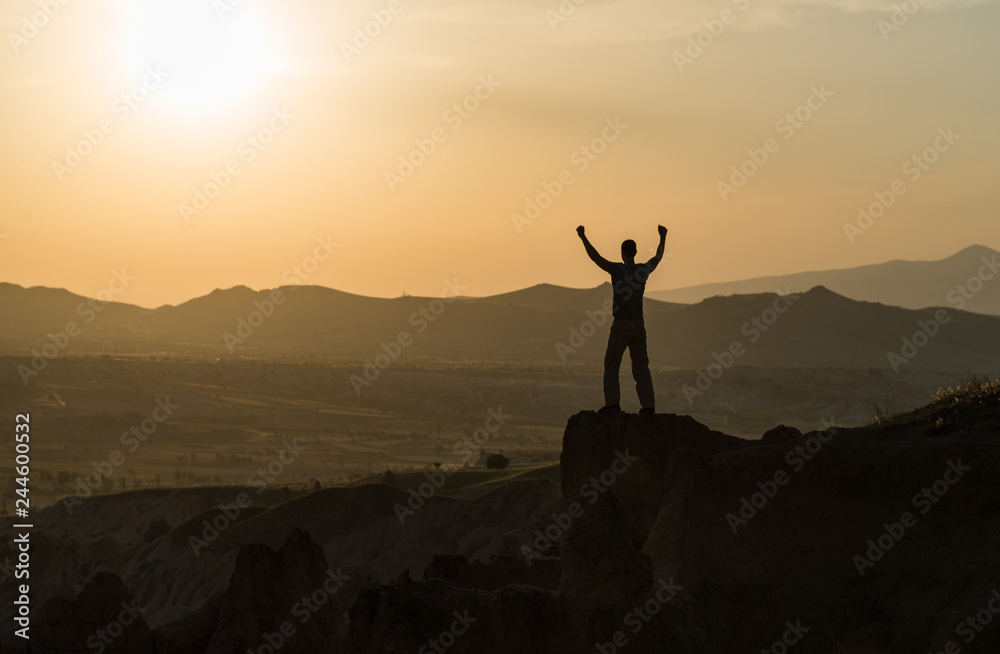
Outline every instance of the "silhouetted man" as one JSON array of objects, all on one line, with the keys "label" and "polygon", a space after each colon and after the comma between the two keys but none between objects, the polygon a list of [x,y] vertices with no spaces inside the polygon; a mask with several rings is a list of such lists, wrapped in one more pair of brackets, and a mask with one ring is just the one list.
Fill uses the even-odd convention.
[{"label": "silhouetted man", "polygon": [[586,238],[584,226],[580,225],[577,231],[590,258],[602,269],[611,275],[613,291],[613,318],[604,364],[604,384],[605,405],[599,412],[621,412],[620,401],[619,368],[625,349],[629,349],[633,377],[641,408],[639,413],[655,413],[655,400],[647,353],[647,340],[642,308],[644,288],[649,275],[656,268],[663,256],[667,231],[663,225],[658,226],[660,241],[655,255],[647,263],[638,264],[634,261],[637,250],[634,240],[623,241],[621,248],[623,262],[610,262],[602,257]]}]

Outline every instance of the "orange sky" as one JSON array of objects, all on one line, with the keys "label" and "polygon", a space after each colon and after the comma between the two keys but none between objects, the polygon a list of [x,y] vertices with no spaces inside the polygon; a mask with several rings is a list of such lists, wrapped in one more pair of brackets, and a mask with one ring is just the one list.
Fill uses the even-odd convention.
[{"label": "orange sky", "polygon": [[[222,286],[274,287],[326,237],[339,245],[307,281],[371,296],[437,295],[447,279],[458,278],[471,295],[485,295],[545,282],[580,287],[598,285],[604,276],[586,257],[573,230],[582,222],[596,247],[612,259],[622,239],[635,238],[642,253],[656,244],[656,224],[667,225],[670,257],[649,282],[656,289],[809,269],[845,267],[895,258],[939,259],[975,242],[1000,249],[1000,129],[996,117],[1000,100],[1000,7],[996,2],[910,1],[911,15],[892,13],[892,3],[857,0],[589,1],[565,16],[558,1],[322,0],[7,0],[0,11],[0,144],[0,281],[61,287],[93,297],[122,269],[135,278],[116,299],[146,306],[180,302]],[[844,230],[877,194],[888,208],[851,242]],[[544,207],[532,221],[511,218],[541,193]],[[741,187],[720,188],[741,164],[751,173]],[[202,205],[195,190],[214,194],[214,182],[225,188]],[[400,156],[418,165],[400,169]]]}]

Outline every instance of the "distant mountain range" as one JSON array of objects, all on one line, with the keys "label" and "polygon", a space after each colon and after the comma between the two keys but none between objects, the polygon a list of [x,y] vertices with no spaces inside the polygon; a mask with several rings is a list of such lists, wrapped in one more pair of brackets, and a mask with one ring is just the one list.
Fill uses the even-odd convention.
[{"label": "distant mountain range", "polygon": [[[762,277],[739,281],[705,284],[664,291],[648,291],[646,295],[659,300],[691,304],[712,296],[757,293],[788,289],[794,293],[821,286],[854,300],[883,302],[891,305],[914,309],[936,306],[959,306],[959,299],[965,302],[964,310],[1000,316],[1000,252],[984,246],[974,245],[944,259],[933,261],[908,261],[898,260],[852,268]],[[996,276],[997,280],[984,282],[978,292],[967,288],[965,296],[958,287],[979,275],[982,269],[985,276]]]},{"label": "distant mountain range", "polygon": [[[87,299],[64,290],[0,284],[0,354],[104,354],[199,355],[212,358],[251,357],[332,358],[356,362],[360,368],[379,357],[394,366],[420,362],[420,358],[525,360],[552,364],[586,361],[598,371],[607,339],[611,290],[608,284],[590,289],[573,289],[544,284],[487,298],[459,298],[448,303],[438,298],[406,297],[387,299],[366,297],[315,286],[258,291],[243,287],[219,290],[180,305],[150,309],[114,302],[97,312]],[[732,358],[735,364],[760,366],[878,368],[945,371],[996,373],[1000,368],[1000,318],[950,308],[909,309],[850,299],[819,286],[793,299],[765,293],[710,298],[689,306],[647,299],[645,309],[650,355],[654,367],[703,368]],[[75,323],[80,333],[69,335],[68,323]],[[272,306],[276,290],[285,300]]]}]

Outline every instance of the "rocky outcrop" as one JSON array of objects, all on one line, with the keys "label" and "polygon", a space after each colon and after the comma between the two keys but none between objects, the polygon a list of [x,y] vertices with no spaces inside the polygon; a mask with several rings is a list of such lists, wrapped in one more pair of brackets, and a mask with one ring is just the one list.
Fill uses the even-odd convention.
[{"label": "rocky outcrop", "polygon": [[346,632],[344,612],[336,592],[343,584],[342,573],[330,569],[321,548],[312,542],[307,533],[294,528],[278,551],[262,545],[249,545],[242,548],[236,559],[236,568],[219,609],[218,625],[205,650],[206,654],[221,654],[236,651],[256,650],[266,644],[277,650],[279,646],[289,651],[318,652],[338,652]]},{"label": "rocky outcrop", "polygon": [[329,568],[321,548],[313,542],[307,533],[294,529],[288,534],[283,545],[276,551],[259,544],[245,545],[237,555],[236,566],[227,589],[207,602],[201,609],[156,631],[158,654],[201,652],[208,654],[282,649],[286,651],[340,653],[347,627],[344,611],[337,592],[346,581],[344,573]]},{"label": "rocky outcrop", "polygon": [[[418,651],[453,611],[473,607],[487,615],[503,615],[519,638],[523,629],[554,640],[554,652],[670,651],[675,652],[795,651],[806,654],[1000,651],[1000,503],[994,485],[1000,466],[1000,397],[994,396],[940,402],[881,426],[802,433],[793,428],[777,427],[759,441],[744,441],[713,432],[688,417],[578,414],[567,425],[561,463],[564,509],[538,536],[561,544],[561,581],[558,595],[518,586],[475,594],[454,585],[477,586],[471,566],[450,560],[436,562],[456,584],[399,580],[395,585],[367,587],[351,611],[350,651]],[[490,653],[550,651],[529,640],[472,639],[452,650]],[[522,606],[509,602],[513,588],[522,594]],[[535,626],[537,615],[545,615],[544,627]]]},{"label": "rocky outcrop", "polygon": [[586,410],[570,418],[565,432],[560,462],[562,496],[568,507],[575,503],[585,507],[592,504],[608,489],[621,507],[625,530],[633,546],[638,547],[645,541],[657,518],[664,493],[671,489],[665,482],[671,459],[678,451],[688,450],[688,456],[705,463],[721,450],[742,446],[746,441],[711,430],[688,416],[658,414],[650,416],[624,413],[603,415]]},{"label": "rocky outcrop", "polygon": [[[562,507],[558,484],[545,477],[524,478],[478,488],[460,500],[441,492],[430,498],[413,497],[408,491],[430,483],[423,473],[413,473],[404,483],[405,491],[381,484],[328,488],[306,494],[287,493],[284,503],[274,505],[282,492],[248,493],[253,503],[232,520],[232,505],[240,489],[188,489],[184,492],[145,490],[91,498],[75,509],[66,526],[57,519],[67,511],[57,504],[42,511],[33,539],[32,600],[40,602],[57,595],[74,597],[96,571],[107,570],[119,575],[144,609],[143,617],[154,631],[202,609],[207,601],[228,587],[241,547],[258,542],[277,551],[292,528],[303,529],[323,549],[330,564],[344,569],[352,577],[338,595],[345,608],[353,602],[361,582],[391,580],[404,568],[422,572],[436,554],[460,554],[472,561],[486,561],[495,555],[520,556],[520,547]],[[116,544],[117,531],[92,541],[97,526],[123,523],[119,514],[135,518],[128,526],[132,547]],[[0,619],[10,624],[10,595],[12,579],[0,585]],[[173,527],[165,536],[145,542],[144,531],[161,517]],[[198,497],[226,497],[204,512]],[[79,525],[88,535],[79,541],[66,533]],[[181,507],[159,506],[178,501]],[[231,509],[224,514],[222,503]],[[175,522],[173,516],[185,515]]]},{"label": "rocky outcrop", "polygon": [[[653,579],[651,559],[641,549],[658,516],[675,452],[686,452],[696,461],[707,462],[716,452],[743,445],[744,441],[714,432],[690,418],[670,415],[642,416],[622,414],[606,417],[588,411],[573,417],[567,427],[561,464],[564,512],[548,512],[532,548],[521,548],[527,571],[554,559],[545,555],[561,551],[561,581],[557,595],[526,586],[510,586],[489,592],[469,593],[466,588],[489,590],[487,566],[453,558],[437,557],[424,576],[446,578],[450,583],[410,581],[408,575],[389,586],[372,586],[363,591],[351,611],[351,634],[348,652],[418,651],[453,611],[468,609],[492,616],[502,616],[507,625],[505,638],[465,639],[448,652],[593,652],[596,643],[628,642],[633,651],[655,651],[678,642],[680,616],[676,611],[665,620],[680,591],[672,584]],[[653,624],[641,607],[652,609],[661,619]],[[643,626],[633,634],[634,620]]]},{"label": "rocky outcrop", "polygon": [[[563,549],[563,587],[568,601],[588,597],[584,590],[603,583],[603,595],[636,595],[637,574],[610,577],[609,558],[634,571],[647,556],[653,581],[671,580],[681,589],[660,614],[643,627],[677,640],[672,652],[767,651],[776,641],[794,642],[796,652],[823,654],[840,651],[892,652],[945,651],[950,640],[963,651],[994,651],[1000,641],[1000,630],[984,626],[1000,617],[1000,563],[995,554],[1000,543],[1000,506],[994,486],[1000,460],[996,410],[1000,405],[996,398],[960,406],[934,406],[885,426],[803,433],[787,428],[772,430],[763,441],[740,443],[709,435],[702,443],[671,439],[656,422],[645,428],[636,416],[575,416],[569,423],[563,451],[564,480],[580,478],[573,470],[592,470],[614,464],[611,444],[630,444],[632,454],[658,460],[640,463],[663,481],[662,489],[650,488],[645,502],[632,486],[616,481],[606,493],[620,501],[622,512],[593,505],[604,516],[582,537],[584,517],[569,530]],[[658,514],[644,539],[645,517],[655,502]],[[620,533],[629,533],[639,553],[634,553],[621,543]],[[606,640],[606,632],[589,634],[585,640]],[[578,615],[594,603],[574,603]]]}]

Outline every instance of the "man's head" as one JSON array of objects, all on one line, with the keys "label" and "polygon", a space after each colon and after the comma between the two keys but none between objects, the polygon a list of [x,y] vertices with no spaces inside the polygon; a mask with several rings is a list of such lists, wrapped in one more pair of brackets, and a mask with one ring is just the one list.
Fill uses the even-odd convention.
[{"label": "man's head", "polygon": [[621,249],[623,260],[630,260],[634,258],[637,252],[637,248],[636,244],[632,239],[622,241]]}]

